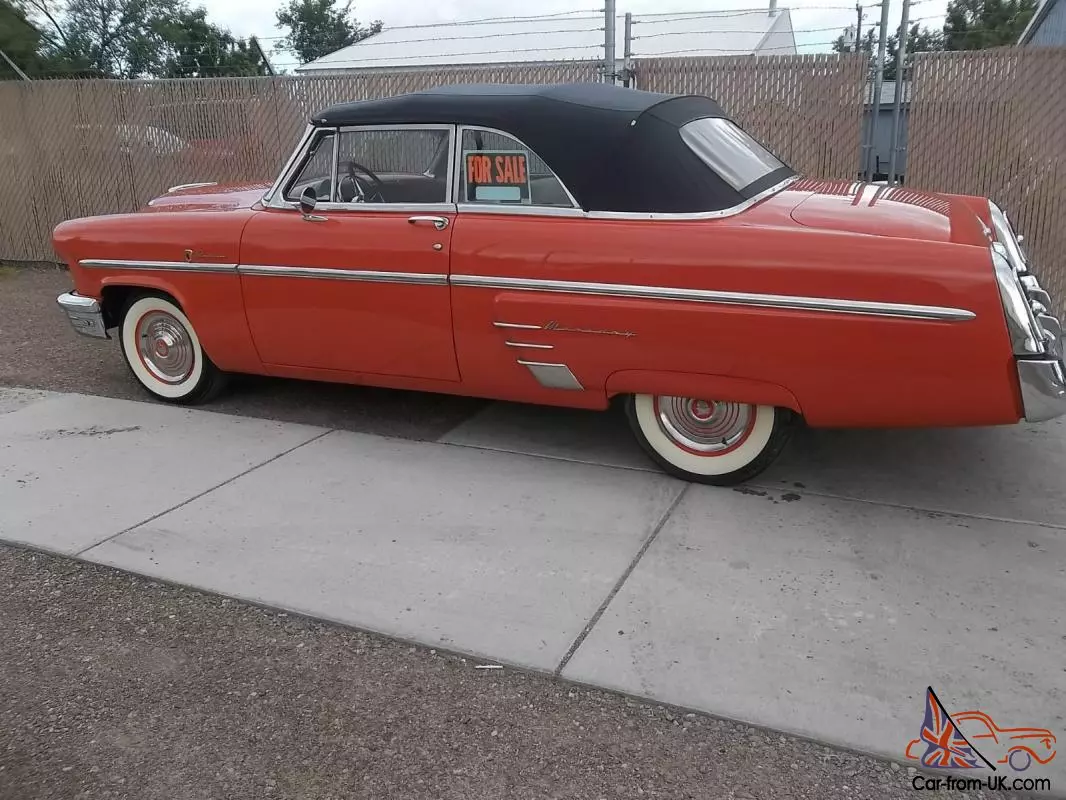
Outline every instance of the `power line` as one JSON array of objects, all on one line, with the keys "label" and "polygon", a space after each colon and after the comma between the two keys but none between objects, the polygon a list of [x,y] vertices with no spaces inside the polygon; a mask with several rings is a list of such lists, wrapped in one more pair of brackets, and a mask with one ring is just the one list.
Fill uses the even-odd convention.
[{"label": "power line", "polygon": [[[582,32],[603,32],[603,27],[597,28],[570,28],[546,31],[518,31],[511,33],[499,33],[465,36],[431,37],[415,39],[384,41],[378,41],[364,40],[356,43],[361,50],[366,47],[444,41],[495,39],[512,36],[527,36],[532,33],[539,34],[573,33]],[[288,37],[260,37],[261,41],[269,38],[283,39]]]},{"label": "power line", "polygon": [[449,27],[459,25],[474,25],[495,22],[508,22],[531,21],[569,16],[603,14],[605,9],[601,8],[591,9],[580,9],[571,11],[548,14],[523,16],[499,17],[492,17],[436,23],[427,23],[414,25],[388,26],[387,30],[398,30],[437,27]]}]

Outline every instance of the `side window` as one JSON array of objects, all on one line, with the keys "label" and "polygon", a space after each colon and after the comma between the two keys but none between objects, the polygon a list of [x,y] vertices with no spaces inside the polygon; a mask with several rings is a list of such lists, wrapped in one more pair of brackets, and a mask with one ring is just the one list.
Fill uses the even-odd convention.
[{"label": "side window", "polygon": [[338,181],[336,202],[349,204],[362,203],[399,203],[412,204],[448,202],[448,178],[450,129],[370,129],[341,132],[338,150]]},{"label": "side window", "polygon": [[333,174],[334,134],[331,130],[320,135],[314,140],[301,168],[294,179],[289,185],[284,195],[285,199],[291,201],[298,201],[307,187],[314,188],[318,202],[328,202],[331,197]]},{"label": "side window", "polygon": [[562,207],[569,208],[573,205],[564,188],[545,163],[527,147],[509,135],[476,129],[465,129],[463,133],[461,145],[460,188],[460,203]]}]

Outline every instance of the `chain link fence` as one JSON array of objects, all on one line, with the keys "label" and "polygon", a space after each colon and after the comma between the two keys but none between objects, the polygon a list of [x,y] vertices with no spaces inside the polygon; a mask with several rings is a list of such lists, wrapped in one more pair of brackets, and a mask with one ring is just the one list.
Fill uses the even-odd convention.
[{"label": "chain link fence", "polygon": [[1036,274],[1063,311],[1066,303],[1066,153],[1066,48],[1039,47],[1011,48],[917,56],[913,70],[910,105],[907,183],[910,187],[989,197],[1006,210],[1017,230],[1026,236],[1024,246],[1033,261]]}]

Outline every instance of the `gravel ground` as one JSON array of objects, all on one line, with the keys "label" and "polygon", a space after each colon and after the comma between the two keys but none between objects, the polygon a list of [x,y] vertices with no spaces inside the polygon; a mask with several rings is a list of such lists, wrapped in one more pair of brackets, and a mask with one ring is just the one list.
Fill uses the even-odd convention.
[{"label": "gravel ground", "polygon": [[[93,340],[76,334],[55,304],[55,296],[72,288],[68,273],[60,268],[0,267],[0,385],[83,393],[151,402],[129,372],[114,341]],[[243,376],[233,381],[224,395],[205,408],[217,412],[316,425],[331,428],[433,441],[487,405],[485,401],[460,397],[331,384]]]},{"label": "gravel ground", "polygon": [[[389,798],[642,798],[914,798],[906,768],[798,739],[511,670],[482,670],[463,658],[134,577],[115,570],[0,546],[0,800],[103,800],[191,800]],[[953,796],[922,791],[923,798]]]}]

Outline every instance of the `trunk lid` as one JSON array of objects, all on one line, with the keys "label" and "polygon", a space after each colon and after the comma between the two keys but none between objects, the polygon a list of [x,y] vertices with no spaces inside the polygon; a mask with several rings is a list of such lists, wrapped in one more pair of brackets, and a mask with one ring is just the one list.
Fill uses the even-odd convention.
[{"label": "trunk lid", "polygon": [[806,192],[807,196],[792,209],[791,216],[794,221],[806,227],[860,234],[937,242],[949,242],[982,246],[988,246],[988,240],[984,226],[969,206],[950,196],[920,191],[899,186],[892,187],[855,182],[803,180],[788,188],[794,192]]}]

